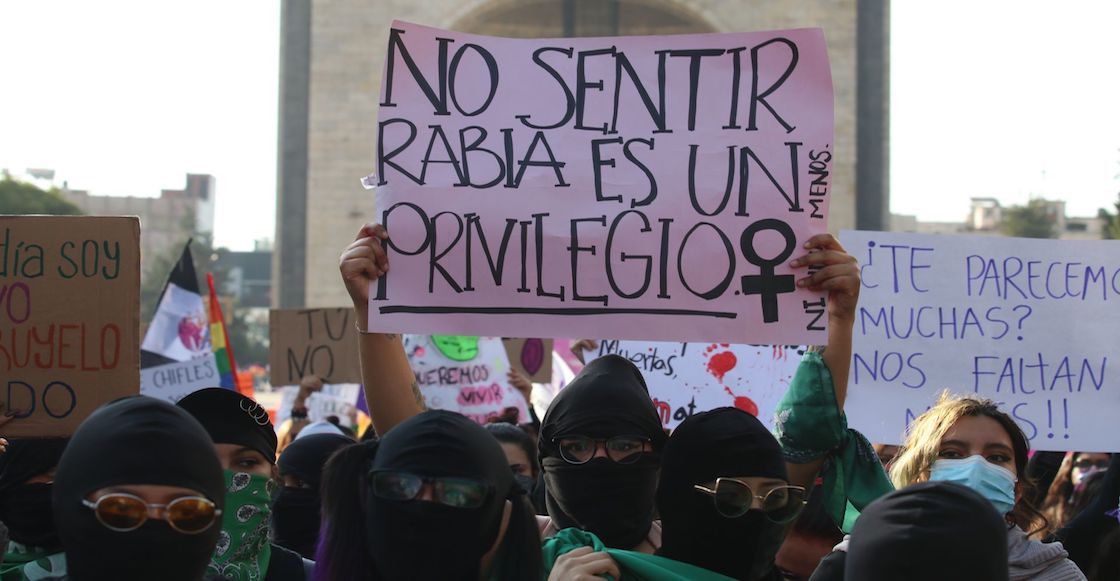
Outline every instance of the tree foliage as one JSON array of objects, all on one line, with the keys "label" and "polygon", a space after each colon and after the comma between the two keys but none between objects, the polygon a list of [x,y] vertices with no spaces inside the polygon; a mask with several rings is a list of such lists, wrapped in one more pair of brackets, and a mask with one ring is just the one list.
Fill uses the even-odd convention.
[{"label": "tree foliage", "polygon": [[1056,238],[1055,220],[1048,205],[1044,200],[1031,200],[1026,206],[1013,206],[1004,210],[1001,225],[1001,231],[1007,236],[1031,238]]},{"label": "tree foliage", "polygon": [[15,180],[6,175],[0,178],[0,214],[15,214],[77,215],[82,213],[78,206],[63,198],[57,189],[44,190],[32,184]]},{"label": "tree foliage", "polygon": [[1104,220],[1102,227],[1102,238],[1108,240],[1120,240],[1120,194],[1118,194],[1118,198],[1114,205],[1115,213],[1111,212],[1103,208],[1098,211],[1098,216]]}]

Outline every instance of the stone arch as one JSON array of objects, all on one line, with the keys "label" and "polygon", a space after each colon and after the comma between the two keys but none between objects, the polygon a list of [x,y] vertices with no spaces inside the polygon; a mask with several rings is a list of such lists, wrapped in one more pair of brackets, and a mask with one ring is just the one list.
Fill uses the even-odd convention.
[{"label": "stone arch", "polygon": [[[445,28],[472,33],[512,37],[562,37],[564,0],[466,0],[440,24]],[[618,0],[618,35],[651,35],[717,32],[721,31],[716,21],[700,11],[689,0]],[[584,7],[601,8],[607,4],[600,1],[574,0]]]}]

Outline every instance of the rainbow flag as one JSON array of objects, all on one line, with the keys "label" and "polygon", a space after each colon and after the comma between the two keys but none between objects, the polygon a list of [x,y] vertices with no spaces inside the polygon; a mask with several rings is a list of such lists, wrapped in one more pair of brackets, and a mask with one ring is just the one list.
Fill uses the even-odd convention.
[{"label": "rainbow flag", "polygon": [[228,334],[225,326],[220,304],[215,289],[214,281],[212,273],[207,273],[207,279],[209,290],[209,323],[211,346],[221,381],[221,387],[234,390],[249,397],[253,395],[251,385],[243,386],[239,379],[233,351],[229,345]]}]

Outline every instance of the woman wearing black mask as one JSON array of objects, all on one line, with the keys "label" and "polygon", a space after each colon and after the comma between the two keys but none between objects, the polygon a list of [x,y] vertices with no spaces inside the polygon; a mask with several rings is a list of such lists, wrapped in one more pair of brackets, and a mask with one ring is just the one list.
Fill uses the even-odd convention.
[{"label": "woman wearing black mask", "polygon": [[402,422],[378,441],[365,442],[343,449],[330,460],[324,475],[324,534],[317,555],[316,581],[339,581],[421,579],[460,581],[541,578],[540,544],[531,507],[515,484],[500,445],[481,427],[461,415],[443,411],[429,411]]},{"label": "woman wearing black mask", "polygon": [[538,446],[546,490],[546,504],[551,521],[544,523],[542,535],[547,537],[564,528],[574,527],[593,532],[608,547],[651,553],[660,545],[660,529],[654,522],[654,497],[662,449],[667,439],[640,372],[629,360],[609,354],[588,364],[556,398],[543,419]]},{"label": "woman wearing black mask", "polygon": [[200,581],[218,538],[225,497],[221,468],[205,431],[185,412],[161,400],[135,395],[109,403],[88,417],[73,435],[59,463],[52,494],[55,522],[66,554],[68,579],[75,581]]},{"label": "woman wearing black mask", "polygon": [[657,506],[662,520],[663,540],[659,555],[701,567],[733,578],[752,581],[782,579],[774,566],[774,559],[789,527],[804,506],[805,488],[789,485],[786,465],[778,442],[757,418],[736,408],[721,408],[689,417],[676,429],[665,448],[657,494]]},{"label": "woman wearing black mask", "polygon": [[228,389],[209,388],[194,392],[180,400],[177,405],[195,417],[209,434],[225,474],[227,503],[230,508],[223,516],[221,534],[209,568],[210,574],[225,577],[233,581],[303,581],[309,577],[314,564],[301,558],[299,554],[270,543],[270,519],[274,492],[278,487],[278,474],[275,467],[277,438],[267,411],[253,400]]},{"label": "woman wearing black mask", "polygon": [[[622,358],[606,358],[603,362],[585,369],[562,393],[552,405],[542,424],[539,448],[548,496],[546,502],[552,521],[545,519],[541,528],[549,533],[558,528],[577,526],[597,534],[608,546],[652,553],[658,546],[658,531],[653,522],[653,503],[658,455],[666,437],[638,369]],[[424,409],[424,404],[399,336],[364,332],[368,313],[368,286],[389,269],[382,243],[389,236],[381,225],[365,225],[340,258],[340,273],[353,301],[360,333],[359,351],[362,364],[364,387],[374,427],[380,435]]]},{"label": "woman wearing black mask", "polygon": [[283,485],[273,504],[272,517],[272,528],[273,540],[277,545],[297,552],[305,558],[313,559],[319,535],[321,498],[320,491],[323,469],[330,456],[338,450],[354,443],[353,439],[338,434],[316,434],[298,438],[282,452],[277,462]]},{"label": "woman wearing black mask", "polygon": [[485,425],[488,432],[497,439],[505,454],[516,483],[530,499],[537,515],[546,515],[543,483],[538,483],[539,471],[539,464],[535,439],[520,427],[506,422],[496,422]]},{"label": "woman wearing black mask", "polygon": [[51,497],[55,471],[68,440],[64,438],[46,438],[42,439],[12,439],[5,454],[0,455],[0,519],[9,529],[9,544],[0,567],[0,581],[18,581],[65,574],[65,557],[54,525]]}]

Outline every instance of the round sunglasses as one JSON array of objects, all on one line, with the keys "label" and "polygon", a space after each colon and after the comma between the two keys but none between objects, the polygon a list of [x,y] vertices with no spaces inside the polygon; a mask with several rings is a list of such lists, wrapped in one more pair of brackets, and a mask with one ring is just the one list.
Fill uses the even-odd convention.
[{"label": "round sunglasses", "polygon": [[372,493],[383,499],[399,501],[410,501],[419,496],[425,484],[431,485],[435,502],[456,508],[472,509],[482,506],[490,496],[491,486],[485,482],[469,478],[447,477],[426,477],[404,472],[392,471],[374,471],[369,474]]},{"label": "round sunglasses", "polygon": [[158,509],[162,511],[164,519],[173,530],[185,534],[198,534],[208,530],[222,513],[212,501],[203,497],[193,496],[180,497],[167,504],[150,504],[137,496],[125,493],[111,493],[100,497],[94,502],[83,500],[83,505],[93,510],[98,521],[108,529],[119,532],[128,532],[138,529],[148,520],[151,509]]},{"label": "round sunglasses", "polygon": [[746,514],[754,505],[755,499],[759,500],[761,510],[771,522],[782,524],[790,522],[798,516],[806,503],[806,492],[802,486],[784,485],[772,488],[764,495],[756,495],[747,484],[735,479],[721,477],[716,480],[714,487],[694,485],[696,491],[712,496],[717,513],[727,518],[737,518]]}]

